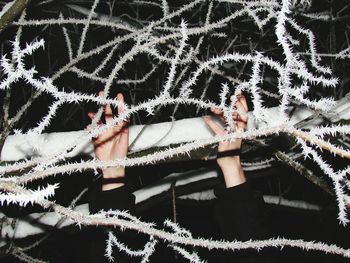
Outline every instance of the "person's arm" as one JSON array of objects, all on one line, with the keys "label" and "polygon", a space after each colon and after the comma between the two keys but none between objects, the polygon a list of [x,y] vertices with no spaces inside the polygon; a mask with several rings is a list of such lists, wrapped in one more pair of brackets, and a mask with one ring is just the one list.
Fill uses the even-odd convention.
[{"label": "person's arm", "polygon": [[[229,156],[225,156],[217,159],[217,163],[223,173],[225,184],[227,188],[235,186],[246,182],[246,179],[243,170],[241,166],[240,158],[239,154]],[[246,128],[248,119],[247,115],[248,111],[248,106],[245,98],[243,94],[238,94],[236,101],[235,106],[237,110],[233,113],[232,118],[236,125],[236,131],[242,131]],[[228,141],[220,142],[218,146],[218,152],[224,152],[231,151],[240,150],[242,142],[242,139],[237,139],[234,141]],[[226,130],[214,122],[209,116],[205,116],[204,120],[210,129],[217,135],[221,136],[227,134]],[[212,112],[218,116],[222,121],[222,122],[226,123],[226,119],[223,115],[223,113],[220,109],[212,108]],[[233,101],[233,95],[230,100]]]},{"label": "person's arm", "polygon": [[[131,193],[130,189],[125,184],[125,167],[109,167],[102,170],[102,176],[92,188],[90,192],[90,203],[89,201],[90,212],[95,213],[101,210],[117,209],[122,210],[134,210],[135,202],[135,198]],[[127,125],[128,123],[124,121],[106,130],[95,138],[93,140],[94,149],[96,158],[103,161],[106,161],[125,158],[127,154],[128,150],[129,131]],[[108,124],[113,118],[113,113],[110,105],[106,105],[104,109],[105,122]],[[124,96],[120,93],[117,94],[117,100],[122,103],[118,108],[118,114],[123,113],[124,109],[123,105],[124,101]],[[95,116],[95,113],[89,111],[88,115],[92,120]],[[102,96],[104,92],[100,92],[99,95]],[[97,124],[101,125],[101,121]]]},{"label": "person's arm", "polygon": [[[128,150],[129,130],[127,125],[128,123],[127,121],[123,121],[99,134],[96,138],[93,138],[93,142],[95,154],[96,158],[102,161],[106,161],[118,159],[122,159],[126,157]],[[125,167],[109,167],[102,170],[103,179],[114,179],[119,178],[121,179],[125,177]],[[102,189],[103,191],[117,188],[122,186],[125,184],[122,182],[114,182],[110,183],[106,182],[102,184]],[[113,113],[110,105],[106,105],[104,109],[105,123],[107,124],[111,122],[113,118]],[[118,108],[118,114],[124,113],[124,106],[123,108],[124,99],[123,95],[120,93],[117,94],[117,99],[121,104]],[[88,116],[92,119],[95,117],[95,113],[89,111]],[[99,92],[99,96],[103,96],[103,91]],[[98,124],[101,125],[103,121],[99,120]]]},{"label": "person's arm", "polygon": [[[127,210],[132,214],[135,210],[135,197],[128,186],[125,182],[125,167],[109,167],[101,171],[102,175],[89,190],[89,209],[90,213],[96,213],[102,210]],[[128,141],[129,133],[126,121],[116,125],[106,130],[93,140],[95,155],[97,159],[105,161],[125,158],[128,151]],[[92,236],[90,253],[91,257],[91,262],[109,262],[105,256],[105,249],[106,231],[110,231],[110,229],[100,228],[94,228],[90,230]],[[127,231],[121,232],[113,229],[116,236],[122,241],[130,242],[130,233]],[[111,106],[106,105],[104,110],[105,122],[108,123],[113,119]],[[122,253],[115,251],[118,255],[118,262],[131,262],[131,259]],[[119,93],[116,98],[121,102],[124,101],[123,95]],[[92,120],[95,115],[92,111],[87,114]],[[122,113],[124,109],[122,105],[118,109],[118,114]],[[100,92],[99,96],[103,96],[103,92]],[[100,120],[99,125],[102,125]]]},{"label": "person's arm", "polygon": [[[236,239],[240,240],[257,239],[265,238],[267,234],[267,218],[263,199],[261,194],[253,190],[246,181],[246,177],[242,168],[239,154],[232,156],[226,156],[217,159],[217,163],[221,170],[224,178],[224,184],[215,189],[215,194],[217,198],[215,206],[215,213],[224,238],[231,240]],[[242,130],[246,129],[248,108],[246,100],[243,95],[239,95],[236,104],[237,112],[234,113],[232,117],[236,124],[238,130]],[[240,149],[242,141],[240,138],[232,142],[220,142],[218,148],[218,152],[236,151]],[[207,124],[216,135],[223,135],[227,133],[223,128],[218,125],[209,117],[204,117]],[[218,109],[211,110],[225,121],[222,112]]]}]

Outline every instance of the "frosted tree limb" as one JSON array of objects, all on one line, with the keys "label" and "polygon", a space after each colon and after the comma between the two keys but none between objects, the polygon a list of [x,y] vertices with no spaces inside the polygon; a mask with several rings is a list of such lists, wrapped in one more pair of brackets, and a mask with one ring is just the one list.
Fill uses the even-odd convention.
[{"label": "frosted tree limb", "polygon": [[[43,134],[36,136],[23,134],[15,135],[10,135],[5,142],[1,157],[1,161],[18,161],[25,158],[30,158],[34,156],[48,156],[63,149],[78,137],[83,134],[83,131]],[[201,118],[188,118],[190,119],[175,120],[171,132],[157,144],[158,138],[163,137],[163,131],[168,131],[170,126],[172,126],[172,122],[167,122],[147,125],[144,132],[134,145],[131,151],[138,151],[146,149],[151,145],[157,147],[168,146],[172,144],[177,144],[192,141],[196,139],[206,139],[212,136],[210,132]],[[332,110],[333,114],[337,116],[334,120],[337,121],[341,119],[347,120],[350,119],[350,108],[346,101],[341,100]],[[306,108],[301,108],[294,112],[290,122],[296,124],[304,120],[313,115],[313,112]],[[82,154],[87,154],[93,157],[93,147],[88,141],[85,145],[82,145],[66,157],[73,157]],[[137,135],[145,127],[142,125],[134,125],[130,127],[130,142],[133,142]],[[248,130],[261,128],[265,125],[262,123],[255,123],[251,115],[248,119]],[[303,127],[309,129],[318,125],[323,120],[315,118],[311,123]],[[276,116],[277,108],[270,108],[267,112],[267,116]],[[35,150],[32,149],[36,144]]]},{"label": "frosted tree limb", "polygon": [[243,250],[251,248],[259,251],[264,248],[271,247],[277,247],[282,248],[286,246],[297,248],[309,251],[312,250],[341,256],[345,258],[350,258],[350,249],[345,249],[335,245],[328,245],[324,243],[311,241],[297,240],[293,240],[282,238],[276,238],[264,240],[235,241],[230,242],[226,241],[207,240],[202,238],[195,238],[184,236],[180,236],[176,234],[163,230],[156,229],[151,226],[141,226],[137,223],[132,222],[115,218],[104,218],[98,215],[100,214],[90,215],[85,215],[71,210],[55,204],[51,204],[47,201],[40,203],[45,207],[51,206],[56,212],[73,220],[79,225],[93,225],[117,227],[121,227],[126,229],[135,230],[141,233],[151,236],[156,239],[160,239],[164,242],[168,242],[172,244],[176,244],[189,245],[195,247],[202,247],[210,250],[213,249],[219,249],[233,251]]},{"label": "frosted tree limb", "polygon": [[[46,199],[54,193],[56,185],[37,190],[29,189],[29,182],[38,181],[59,174],[63,176],[69,173],[115,166],[134,166],[161,162],[186,154],[191,157],[191,151],[229,140],[265,138],[283,134],[296,139],[295,146],[301,148],[301,154],[293,154],[294,147],[287,152],[277,152],[275,156],[300,171],[305,171],[299,161],[300,157],[311,158],[331,180],[339,210],[338,217],[344,226],[348,221],[350,195],[349,166],[334,168],[321,151],[325,150],[345,159],[350,159],[348,145],[350,130],[348,126],[340,123],[349,120],[349,95],[337,102],[331,97],[317,97],[318,89],[332,89],[341,83],[323,57],[345,60],[349,59],[349,46],[337,53],[334,49],[327,55],[318,53],[315,33],[307,23],[301,25],[294,15],[310,7],[310,0],[224,0],[212,2],[195,0],[173,9],[166,0],[155,2],[139,1],[130,5],[154,5],[161,14],[153,21],[139,20],[127,15],[125,20],[96,13],[99,0],[93,0],[90,8],[73,5],[68,7],[88,17],[80,20],[75,17],[25,20],[24,15],[11,25],[19,27],[15,39],[9,44],[10,52],[2,55],[0,61],[2,73],[0,89],[9,93],[17,85],[23,82],[35,91],[33,99],[26,103],[12,119],[5,118],[9,124],[3,138],[10,132],[15,133],[6,140],[1,156],[0,177],[0,202],[8,202],[23,205],[33,202],[45,208],[52,208],[55,214],[79,225],[103,225],[138,231],[149,236],[151,240],[138,251],[131,250],[110,235],[107,254],[111,260],[111,250],[114,245],[131,255],[143,256],[144,263],[152,253],[156,242],[163,242],[192,262],[200,262],[199,255],[188,251],[186,246],[233,250],[278,246],[286,246],[317,250],[349,257],[349,250],[334,246],[300,240],[276,239],[242,242],[225,242],[194,238],[189,231],[169,221],[164,223],[165,229],[158,229],[152,224],[143,222],[124,211],[107,211],[91,215],[57,205]],[[233,105],[226,102],[233,93],[233,103],[241,90],[250,94],[253,106],[249,115],[248,130],[236,132],[234,121],[228,121],[227,126],[232,133],[224,136],[212,136],[200,118],[188,119],[144,126],[130,126],[131,141],[138,138],[132,145],[130,155],[126,158],[102,162],[95,159],[72,162],[67,158],[85,154],[93,157],[92,138],[121,122],[144,113],[154,114],[154,110],[174,106],[172,118],[180,107],[194,107],[203,111],[213,107],[219,108],[229,120],[233,113],[242,114]],[[62,28],[68,50],[68,60],[47,78],[30,63],[45,45],[45,41],[36,39],[24,46],[20,38],[22,30],[29,30],[33,26]],[[278,43],[271,48],[278,50],[273,54],[253,49],[249,40],[250,51],[234,46],[230,40],[225,43],[226,49],[218,52],[213,45],[203,46],[214,38],[230,38],[226,30],[232,23],[240,20],[249,22],[258,35],[268,28]],[[99,107],[90,127],[82,131],[57,134],[43,134],[63,106],[91,102]],[[112,87],[116,84],[128,85],[130,94],[151,79],[152,72],[168,75],[165,79],[160,77],[150,96],[138,101],[134,97],[130,105],[111,98]],[[42,94],[53,100],[42,119],[25,133],[19,130],[11,130],[25,113],[32,101]],[[67,91],[64,81],[66,73],[88,82],[99,81],[105,94],[101,98],[84,91]],[[94,28],[113,31],[113,35],[105,42],[87,51],[86,36]],[[97,125],[106,104],[116,107],[125,106],[125,111],[104,125]],[[229,82],[221,84],[222,90],[212,90],[216,95],[215,99],[205,97],[215,74]],[[203,12],[207,4],[209,9],[205,17],[189,24],[176,22],[188,13]],[[246,164],[247,169],[259,169],[273,165],[273,160],[265,157]],[[132,78],[145,70],[132,67],[145,57],[151,60],[147,65],[148,73],[140,80]],[[156,193],[162,193],[167,183],[161,183],[140,193],[145,199]],[[74,43],[64,26],[74,26],[79,32],[77,51],[73,52]],[[24,1],[17,0],[5,5],[0,14],[0,25],[15,5]],[[97,57],[97,68],[86,70],[82,64]],[[178,182],[185,184],[208,178],[203,175]],[[215,16],[222,6],[231,10],[225,15]],[[201,82],[209,70],[211,74],[204,89]],[[156,146],[155,151],[136,155],[140,151]],[[267,98],[273,98],[275,108],[268,108]],[[268,79],[274,86],[273,90],[262,85]],[[31,257],[17,251],[23,260],[32,261]],[[228,76],[226,69],[234,71],[238,75]],[[124,45],[129,43],[131,47],[124,51]],[[309,14],[310,19],[315,19],[315,14]],[[132,70],[126,73],[130,63]],[[320,14],[320,19],[326,18]]]},{"label": "frosted tree limb", "polygon": [[6,4],[0,12],[0,32],[4,30],[8,25],[12,23],[21,12],[25,9],[29,2],[29,0],[14,0]]},{"label": "frosted tree limb", "polygon": [[300,239],[296,240],[292,240],[283,238],[274,238],[266,240],[232,241],[233,242],[224,241],[208,240],[201,238],[196,238],[186,235],[179,235],[176,231],[175,233],[155,228],[149,224],[141,224],[132,220],[127,220],[116,217],[106,217],[106,213],[99,213],[92,215],[87,215],[56,204],[46,200],[38,201],[38,204],[46,208],[51,207],[55,212],[72,220],[79,226],[81,225],[92,226],[102,226],[119,227],[125,229],[134,230],[147,235],[155,239],[159,239],[163,242],[169,242],[170,244],[181,245],[187,245],[195,247],[202,247],[209,250],[214,249],[219,249],[233,251],[243,250],[251,248],[259,251],[264,248],[271,247],[277,247],[282,248],[286,246],[302,249],[307,251],[312,250],[341,256],[345,258],[350,258],[350,250],[334,245],[328,245],[324,243],[311,241],[305,241]]}]

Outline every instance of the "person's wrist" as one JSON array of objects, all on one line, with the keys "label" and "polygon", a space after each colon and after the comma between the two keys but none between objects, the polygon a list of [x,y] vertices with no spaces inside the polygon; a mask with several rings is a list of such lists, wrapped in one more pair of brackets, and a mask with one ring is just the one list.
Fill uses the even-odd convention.
[{"label": "person's wrist", "polygon": [[218,159],[217,162],[219,166],[222,171],[224,178],[226,187],[228,188],[231,187],[236,186],[245,182],[246,182],[246,180],[241,164],[240,160],[240,156],[229,156],[231,157],[226,157]]},{"label": "person's wrist", "polygon": [[225,169],[229,169],[233,167],[240,167],[241,165],[240,156],[238,155],[234,155],[236,156],[229,156],[218,158],[217,161],[218,166],[223,170]]},{"label": "person's wrist", "polygon": [[[104,179],[123,178],[125,175],[125,167],[110,167],[102,170],[103,178]],[[112,190],[120,187],[124,186],[124,183],[122,182],[106,182],[102,183],[102,191]]]},{"label": "person's wrist", "polygon": [[125,167],[111,167],[103,169],[102,168],[102,172],[103,178],[117,178],[124,177],[125,175]]}]

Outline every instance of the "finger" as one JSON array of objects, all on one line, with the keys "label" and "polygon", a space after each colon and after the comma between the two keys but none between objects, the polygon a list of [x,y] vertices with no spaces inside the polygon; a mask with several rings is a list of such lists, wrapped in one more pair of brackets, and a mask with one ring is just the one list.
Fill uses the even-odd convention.
[{"label": "finger", "polygon": [[239,99],[239,101],[243,106],[244,107],[246,112],[250,111],[249,110],[248,105],[246,99],[244,95],[241,95]]},{"label": "finger", "polygon": [[241,92],[241,91],[237,93],[236,93],[231,96],[230,97],[231,104],[233,101],[238,101],[239,100],[241,96],[243,96]]},{"label": "finger", "polygon": [[113,113],[110,105],[108,104],[107,104],[104,109],[106,123],[109,123],[113,118]]},{"label": "finger", "polygon": [[[125,109],[124,98],[123,93],[118,93],[117,96],[117,100],[121,102],[122,103],[118,105],[118,117],[121,113],[122,115],[125,111]],[[121,124],[123,127],[128,125],[129,124],[129,120],[126,120],[121,123]]]},{"label": "finger", "polygon": [[219,115],[223,115],[223,112],[218,108],[212,107],[211,110],[214,114]]},{"label": "finger", "polygon": [[208,116],[204,116],[204,120],[205,122],[212,131],[217,135],[221,135],[225,134],[225,131],[217,124]]},{"label": "finger", "polygon": [[246,107],[244,107],[243,103],[241,101],[237,101],[236,105],[235,105],[237,110],[242,113],[247,113],[247,111]]},{"label": "finger", "polygon": [[[91,139],[94,145],[95,145],[96,141],[102,136],[99,135],[95,135],[91,137]],[[91,130],[94,128],[96,128],[96,126],[94,127],[93,128],[92,124],[88,124],[90,125],[87,125],[86,130],[90,131]],[[98,124],[98,126],[101,126],[102,125],[100,121]]]},{"label": "finger", "polygon": [[[116,98],[118,101],[118,117],[125,111],[124,106],[124,97],[122,93],[118,93],[116,97]],[[125,126],[127,122],[126,121],[122,121],[117,124],[118,129],[120,129],[121,130],[123,126]]]},{"label": "finger", "polygon": [[121,131],[120,140],[119,142],[122,147],[123,145],[126,149],[128,148],[129,140],[129,129],[128,127],[124,127]]},{"label": "finger", "polygon": [[[104,119],[102,115],[102,118],[103,122],[105,121],[107,123],[112,120],[112,110],[110,106],[111,105],[106,105],[104,108]],[[104,91],[99,91],[98,95],[101,97],[104,96]]]},{"label": "finger", "polygon": [[247,111],[243,104],[239,101],[236,103],[236,107],[238,112],[238,116],[243,122],[247,122],[248,118],[247,115]]},{"label": "finger", "polygon": [[[98,125],[102,125],[102,121],[100,119],[97,123]],[[92,119],[95,117],[92,117],[88,116]],[[90,126],[90,125],[89,124],[89,126]]]},{"label": "finger", "polygon": [[115,134],[109,131],[110,132],[105,132],[107,131],[103,132],[99,134],[98,135],[93,142],[94,142],[94,145],[100,145],[106,142],[107,142],[112,139],[115,135]]},{"label": "finger", "polygon": [[227,124],[227,122],[226,118],[222,115],[219,116],[219,117],[221,121],[225,124]]},{"label": "finger", "polygon": [[239,121],[240,119],[239,114],[237,112],[233,112],[235,113],[232,113],[232,117],[235,121]]},{"label": "finger", "polygon": [[218,116],[223,123],[227,124],[227,121],[225,116],[224,115],[223,111],[221,109],[217,108],[213,108],[215,107],[211,108],[211,110],[214,114]]},{"label": "finger", "polygon": [[117,96],[117,100],[121,103],[119,104],[118,105],[118,115],[122,114],[122,112],[123,114],[125,110],[124,103],[124,97],[122,93],[118,93]]},{"label": "finger", "polygon": [[248,109],[248,105],[245,97],[241,92],[240,94],[234,95],[233,94],[230,98],[231,101],[234,101],[236,95],[237,99],[236,98],[237,102],[243,103],[242,104],[245,109],[245,111],[246,111],[250,110]]},{"label": "finger", "polygon": [[234,117],[235,120],[238,128],[241,129],[245,129],[247,127],[247,123],[248,119],[247,113],[242,103],[239,102],[236,104],[238,112],[235,114],[237,114],[236,118]]}]

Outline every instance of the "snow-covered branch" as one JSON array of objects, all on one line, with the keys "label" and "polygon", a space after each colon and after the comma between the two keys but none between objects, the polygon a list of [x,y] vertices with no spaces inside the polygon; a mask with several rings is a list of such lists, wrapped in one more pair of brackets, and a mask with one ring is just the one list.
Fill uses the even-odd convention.
[{"label": "snow-covered branch", "polygon": [[[332,182],[339,211],[339,221],[345,225],[349,220],[348,203],[350,199],[349,167],[333,167],[321,151],[325,151],[350,160],[350,151],[337,137],[349,138],[350,132],[349,125],[343,122],[350,119],[349,94],[338,100],[328,96],[318,96],[318,89],[330,90],[338,87],[340,80],[320,54],[315,33],[312,29],[300,24],[295,15],[310,6],[310,1],[272,0],[253,1],[237,0],[223,0],[214,2],[201,0],[192,1],[174,9],[166,0],[156,3],[144,1],[133,1],[137,6],[152,5],[161,10],[161,16],[151,21],[144,20],[133,23],[127,19],[108,16],[98,13],[100,1],[94,0],[90,9],[71,4],[67,7],[86,17],[78,19],[61,14],[48,19],[27,19],[25,13],[11,25],[19,28],[7,49],[3,51],[0,60],[1,71],[0,92],[12,92],[18,84],[35,92],[11,118],[5,117],[0,142],[7,138],[1,152],[0,181],[0,201],[22,205],[34,203],[53,208],[55,212],[78,224],[89,225],[107,225],[136,230],[151,237],[144,248],[137,251],[131,250],[110,233],[106,253],[111,260],[113,245],[133,256],[141,256],[146,263],[158,241],[162,241],[192,262],[201,262],[199,256],[186,250],[184,245],[231,250],[288,246],[320,251],[350,257],[350,251],[336,246],[299,240],[273,239],[263,241],[229,242],[196,239],[179,226],[167,224],[172,230],[161,230],[119,211],[89,215],[59,206],[48,200],[59,185],[50,185],[43,189],[31,190],[27,183],[57,175],[115,166],[135,166],[160,162],[223,141],[241,139],[258,139],[284,134],[294,139],[303,158],[311,158]],[[136,116],[156,115],[165,108],[172,108],[166,122],[144,125],[148,122],[140,119],[139,125],[131,125],[130,132],[130,154],[153,147],[155,151],[139,156],[100,162],[94,158],[91,140],[110,127]],[[212,39],[226,37],[227,33],[222,31],[240,19],[247,19],[261,34],[268,26],[277,42],[270,45],[277,51],[277,56],[250,45],[249,49],[241,48],[232,41],[221,52],[209,45]],[[44,52],[49,39],[36,38],[23,41],[21,35],[23,30],[29,30],[33,27],[58,27],[67,49],[66,61],[47,75],[33,62],[36,56]],[[45,133],[64,106],[84,105],[92,102],[98,109],[91,124],[82,130],[65,133]],[[234,121],[230,118],[236,110],[233,103],[227,103],[232,95],[234,102],[240,92],[246,92],[251,98],[252,108],[248,117],[248,130],[237,130]],[[228,135],[212,136],[200,116],[211,108],[219,108],[228,120],[227,127]],[[40,95],[47,98],[46,112],[37,123],[31,123],[29,128],[21,130],[17,125]],[[8,16],[14,8],[21,11],[29,1],[12,1],[4,6],[0,14],[0,32],[9,22]],[[65,82],[67,74],[77,79],[99,84],[104,92],[102,97],[85,88],[79,88]],[[89,32],[97,28],[110,30],[107,39],[88,49]],[[105,124],[99,124],[103,111],[103,107],[108,104],[115,108],[123,106],[124,111]],[[114,98],[113,87],[116,83],[127,86],[132,98],[127,104]],[[197,109],[196,118],[174,120],[179,107],[193,107]],[[186,13],[196,13],[196,8],[205,8],[206,15],[203,21],[187,23]],[[349,60],[349,46],[340,51],[333,52],[332,59]],[[151,93],[139,97],[132,93],[146,83]],[[89,160],[70,162],[69,158],[83,154],[93,157]],[[269,166],[269,160],[252,163],[247,169]],[[76,45],[68,29],[73,26],[80,33]],[[226,15],[215,15],[219,7],[230,6],[230,12]],[[94,69],[82,65],[89,60],[94,60]],[[264,85],[268,82],[274,86],[271,90]],[[233,70],[233,75],[227,74],[225,69]],[[140,64],[148,66],[142,69],[138,68]],[[285,153],[285,162],[291,153]],[[210,71],[210,77],[206,78],[205,73]],[[317,15],[309,14],[311,20]],[[207,41],[209,47],[202,48]],[[158,77],[157,85],[152,81]]]}]

